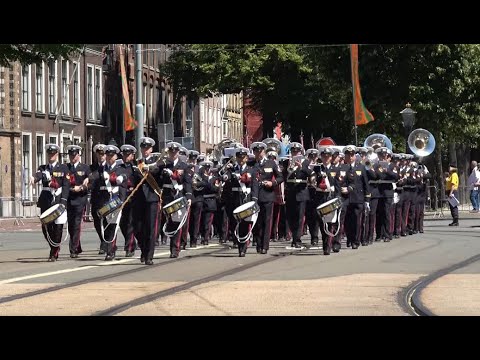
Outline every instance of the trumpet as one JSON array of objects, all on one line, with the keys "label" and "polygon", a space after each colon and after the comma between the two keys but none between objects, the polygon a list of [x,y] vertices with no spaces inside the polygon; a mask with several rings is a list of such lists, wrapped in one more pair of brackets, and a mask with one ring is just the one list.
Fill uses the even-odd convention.
[{"label": "trumpet", "polygon": [[218,172],[219,176],[223,176],[224,175],[226,170],[227,170],[227,166],[230,164],[233,164],[235,157],[233,156],[220,168]]}]

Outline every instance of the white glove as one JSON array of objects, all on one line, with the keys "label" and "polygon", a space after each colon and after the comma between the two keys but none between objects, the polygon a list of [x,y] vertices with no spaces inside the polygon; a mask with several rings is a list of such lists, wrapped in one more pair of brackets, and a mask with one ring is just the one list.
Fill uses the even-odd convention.
[{"label": "white glove", "polygon": [[117,185],[121,185],[124,179],[122,175],[121,175],[117,177],[116,180]]},{"label": "white glove", "polygon": [[371,209],[370,207],[370,203],[369,202],[365,202],[365,208],[369,213]]},{"label": "white glove", "polygon": [[47,171],[43,171],[43,173],[44,173],[47,180],[48,181],[52,180],[51,179],[51,175],[50,172],[46,170]]},{"label": "white glove", "polygon": [[173,174],[172,170],[168,169],[166,169],[164,170],[165,174],[166,174],[171,177]]},{"label": "white glove", "polygon": [[105,171],[103,173],[104,180],[109,180],[110,175]]},{"label": "white glove", "polygon": [[227,181],[228,179],[228,175],[224,174],[223,177],[223,181]]}]

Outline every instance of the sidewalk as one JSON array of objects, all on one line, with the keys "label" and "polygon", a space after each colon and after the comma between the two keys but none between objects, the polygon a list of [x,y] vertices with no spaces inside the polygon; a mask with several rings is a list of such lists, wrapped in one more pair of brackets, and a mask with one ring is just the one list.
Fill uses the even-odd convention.
[{"label": "sidewalk", "polygon": [[[41,223],[39,218],[0,218],[0,232],[15,232],[19,231],[21,232],[28,231],[41,231]],[[81,227],[82,225],[82,231],[90,231],[94,230],[93,222],[87,222],[83,221]]]}]

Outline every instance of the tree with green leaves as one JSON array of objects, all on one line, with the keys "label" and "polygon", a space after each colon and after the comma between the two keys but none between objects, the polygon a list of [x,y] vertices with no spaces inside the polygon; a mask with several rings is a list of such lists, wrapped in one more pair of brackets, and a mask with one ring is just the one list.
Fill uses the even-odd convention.
[{"label": "tree with green leaves", "polygon": [[60,56],[67,58],[80,50],[84,46],[81,44],[0,44],[0,66],[7,66],[12,62],[19,61],[22,65],[26,65],[35,63],[39,63],[52,57],[56,58]]}]

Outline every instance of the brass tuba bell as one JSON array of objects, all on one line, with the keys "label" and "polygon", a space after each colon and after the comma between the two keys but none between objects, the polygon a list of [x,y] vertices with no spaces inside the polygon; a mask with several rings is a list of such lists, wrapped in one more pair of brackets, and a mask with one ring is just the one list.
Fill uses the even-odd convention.
[{"label": "brass tuba bell", "polygon": [[262,141],[262,142],[266,144],[267,148],[267,149],[272,148],[280,155],[282,150],[282,143],[278,140],[274,138],[267,138]]},{"label": "brass tuba bell", "polygon": [[382,134],[376,133],[367,137],[364,142],[364,147],[371,147],[375,150],[380,147],[386,147],[391,150],[393,150],[393,147],[391,142],[389,138]]},{"label": "brass tuba bell", "polygon": [[411,132],[408,138],[408,146],[411,151],[416,155],[420,157],[428,156],[434,151],[436,143],[433,135],[429,131],[420,128],[415,130]]}]

